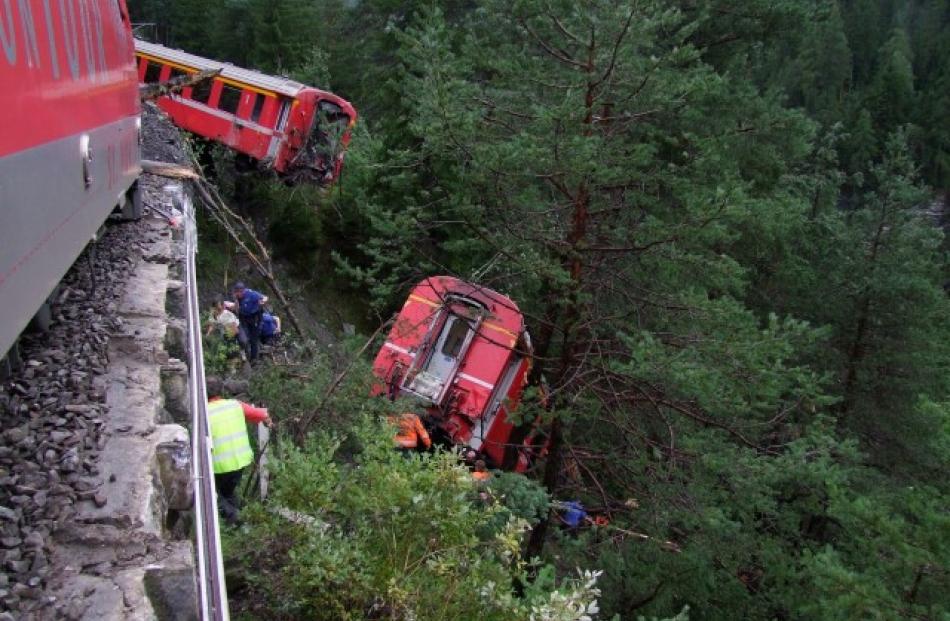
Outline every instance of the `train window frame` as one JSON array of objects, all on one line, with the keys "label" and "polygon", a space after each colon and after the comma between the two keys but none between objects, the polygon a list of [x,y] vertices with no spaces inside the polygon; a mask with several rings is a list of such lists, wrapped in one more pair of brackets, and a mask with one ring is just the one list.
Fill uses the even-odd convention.
[{"label": "train window frame", "polygon": [[280,107],[277,121],[275,127],[277,131],[283,131],[285,128],[289,119],[291,104],[290,100],[285,99],[280,102]]},{"label": "train window frame", "polygon": [[453,313],[448,316],[447,320],[454,317],[455,320],[449,328],[440,350],[440,354],[458,360],[469,334],[473,329],[473,327],[468,319],[458,314]]},{"label": "train window frame", "polygon": [[243,92],[241,89],[230,84],[222,83],[217,105],[218,109],[230,114],[236,115],[238,110]]},{"label": "train window frame", "polygon": [[199,82],[191,87],[191,98],[192,100],[202,104],[209,105],[214,84],[214,79],[207,79]]},{"label": "train window frame", "polygon": [[266,102],[267,96],[262,93],[256,93],[256,96],[250,116],[250,120],[255,123],[259,123],[262,112]]},{"label": "train window frame", "polygon": [[147,84],[159,83],[163,66],[161,63],[151,60],[146,60],[145,72],[143,78],[143,82]]}]

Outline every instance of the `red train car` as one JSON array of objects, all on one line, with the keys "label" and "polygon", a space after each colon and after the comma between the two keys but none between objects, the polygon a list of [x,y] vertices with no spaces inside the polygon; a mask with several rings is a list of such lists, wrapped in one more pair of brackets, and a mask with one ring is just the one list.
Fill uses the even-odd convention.
[{"label": "red train car", "polygon": [[[501,466],[513,427],[507,417],[518,405],[531,363],[531,344],[522,313],[511,299],[494,291],[447,276],[436,276],[425,279],[414,288],[401,310],[374,363],[374,374],[386,383],[376,387],[376,394],[388,393],[391,397],[406,396],[422,400],[440,431],[454,444],[468,446],[480,452],[492,465]],[[527,468],[532,451],[530,438],[521,447],[517,470],[522,472]]]},{"label": "red train car", "polygon": [[140,40],[135,41],[139,80],[144,83],[165,82],[176,77],[207,70],[220,70],[218,77],[193,87],[184,88],[180,94],[159,97],[158,104],[179,127],[223,144],[258,161],[294,181],[305,180],[327,186],[340,176],[345,152],[358,115],[352,105],[336,95],[281,77],[271,76]]},{"label": "red train car", "polygon": [[3,117],[0,139],[0,308],[0,357],[4,355],[114,208],[127,207],[126,215],[136,216],[134,184],[140,172],[139,103],[131,30],[125,0],[77,0],[66,2],[25,0],[0,3],[0,107]]}]

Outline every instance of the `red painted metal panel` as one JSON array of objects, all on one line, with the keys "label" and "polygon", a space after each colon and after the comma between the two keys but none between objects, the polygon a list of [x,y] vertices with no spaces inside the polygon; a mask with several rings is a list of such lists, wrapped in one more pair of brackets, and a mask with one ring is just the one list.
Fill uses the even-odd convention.
[{"label": "red painted metal panel", "polygon": [[75,0],[70,2],[47,2],[33,0],[28,2],[0,2],[0,27],[3,44],[0,48],[0,83],[5,87],[0,95],[4,118],[16,120],[6,124],[0,134],[0,157],[138,114],[138,102],[132,40],[129,34],[127,14],[124,1]]},{"label": "red painted metal panel", "polygon": [[[374,394],[424,396],[430,402],[429,415],[452,442],[477,448],[494,464],[500,465],[513,428],[507,419],[507,412],[517,407],[530,367],[530,347],[521,312],[512,300],[494,291],[450,277],[439,276],[426,279],[414,288],[397,317],[386,341],[374,361],[373,372],[383,382],[374,388]],[[438,376],[444,388],[420,392],[416,379],[425,376],[431,361],[450,316],[456,321],[465,321],[473,333],[467,343],[458,349],[456,364],[447,376]],[[527,445],[517,466],[518,471],[526,469],[531,448]]]},{"label": "red painted metal panel", "polygon": [[133,40],[124,0],[70,0],[66,1],[23,0],[0,2],[0,108],[7,120],[0,130],[0,179],[16,183],[0,183],[0,205],[3,221],[0,231],[0,297],[8,301],[0,315],[0,354],[4,353],[115,206],[122,201],[140,172],[138,128],[139,97]]}]

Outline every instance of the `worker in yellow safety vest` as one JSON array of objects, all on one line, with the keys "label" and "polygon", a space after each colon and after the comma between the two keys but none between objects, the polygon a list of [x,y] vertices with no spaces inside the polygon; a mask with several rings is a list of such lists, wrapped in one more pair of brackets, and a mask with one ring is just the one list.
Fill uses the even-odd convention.
[{"label": "worker in yellow safety vest", "polygon": [[388,419],[391,424],[397,427],[397,432],[393,438],[397,448],[408,450],[418,449],[420,442],[426,450],[431,447],[431,440],[418,415],[412,412],[406,412],[397,416],[390,416]]},{"label": "worker in yellow safety vest", "polygon": [[218,498],[219,512],[224,519],[232,524],[238,522],[239,502],[235,493],[241,478],[243,469],[253,461],[253,455],[247,431],[246,423],[263,423],[269,427],[273,424],[266,408],[259,408],[234,399],[221,399],[216,397],[209,400],[207,410],[212,442],[212,461]]}]

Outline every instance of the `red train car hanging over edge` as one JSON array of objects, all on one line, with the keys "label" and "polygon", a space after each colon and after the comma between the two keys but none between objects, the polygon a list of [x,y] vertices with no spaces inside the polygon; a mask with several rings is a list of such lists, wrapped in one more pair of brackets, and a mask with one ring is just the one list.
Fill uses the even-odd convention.
[{"label": "red train car hanging over edge", "polygon": [[183,89],[181,93],[159,97],[158,104],[179,127],[223,144],[258,161],[292,181],[309,181],[324,185],[332,184],[340,175],[346,147],[358,114],[349,102],[333,94],[281,77],[271,76],[136,39],[135,43],[139,81],[143,83],[166,82],[173,78],[208,70],[221,70],[215,78]]},{"label": "red train car hanging over edge", "polygon": [[[508,416],[518,405],[531,364],[532,347],[522,313],[512,300],[492,290],[446,276],[436,276],[425,279],[412,290],[374,362],[374,374],[386,383],[376,387],[376,393],[412,397],[423,401],[438,429],[452,444],[468,446],[478,451],[496,466],[500,466],[513,429]],[[525,471],[532,452],[530,436],[520,448],[516,470]]]}]

